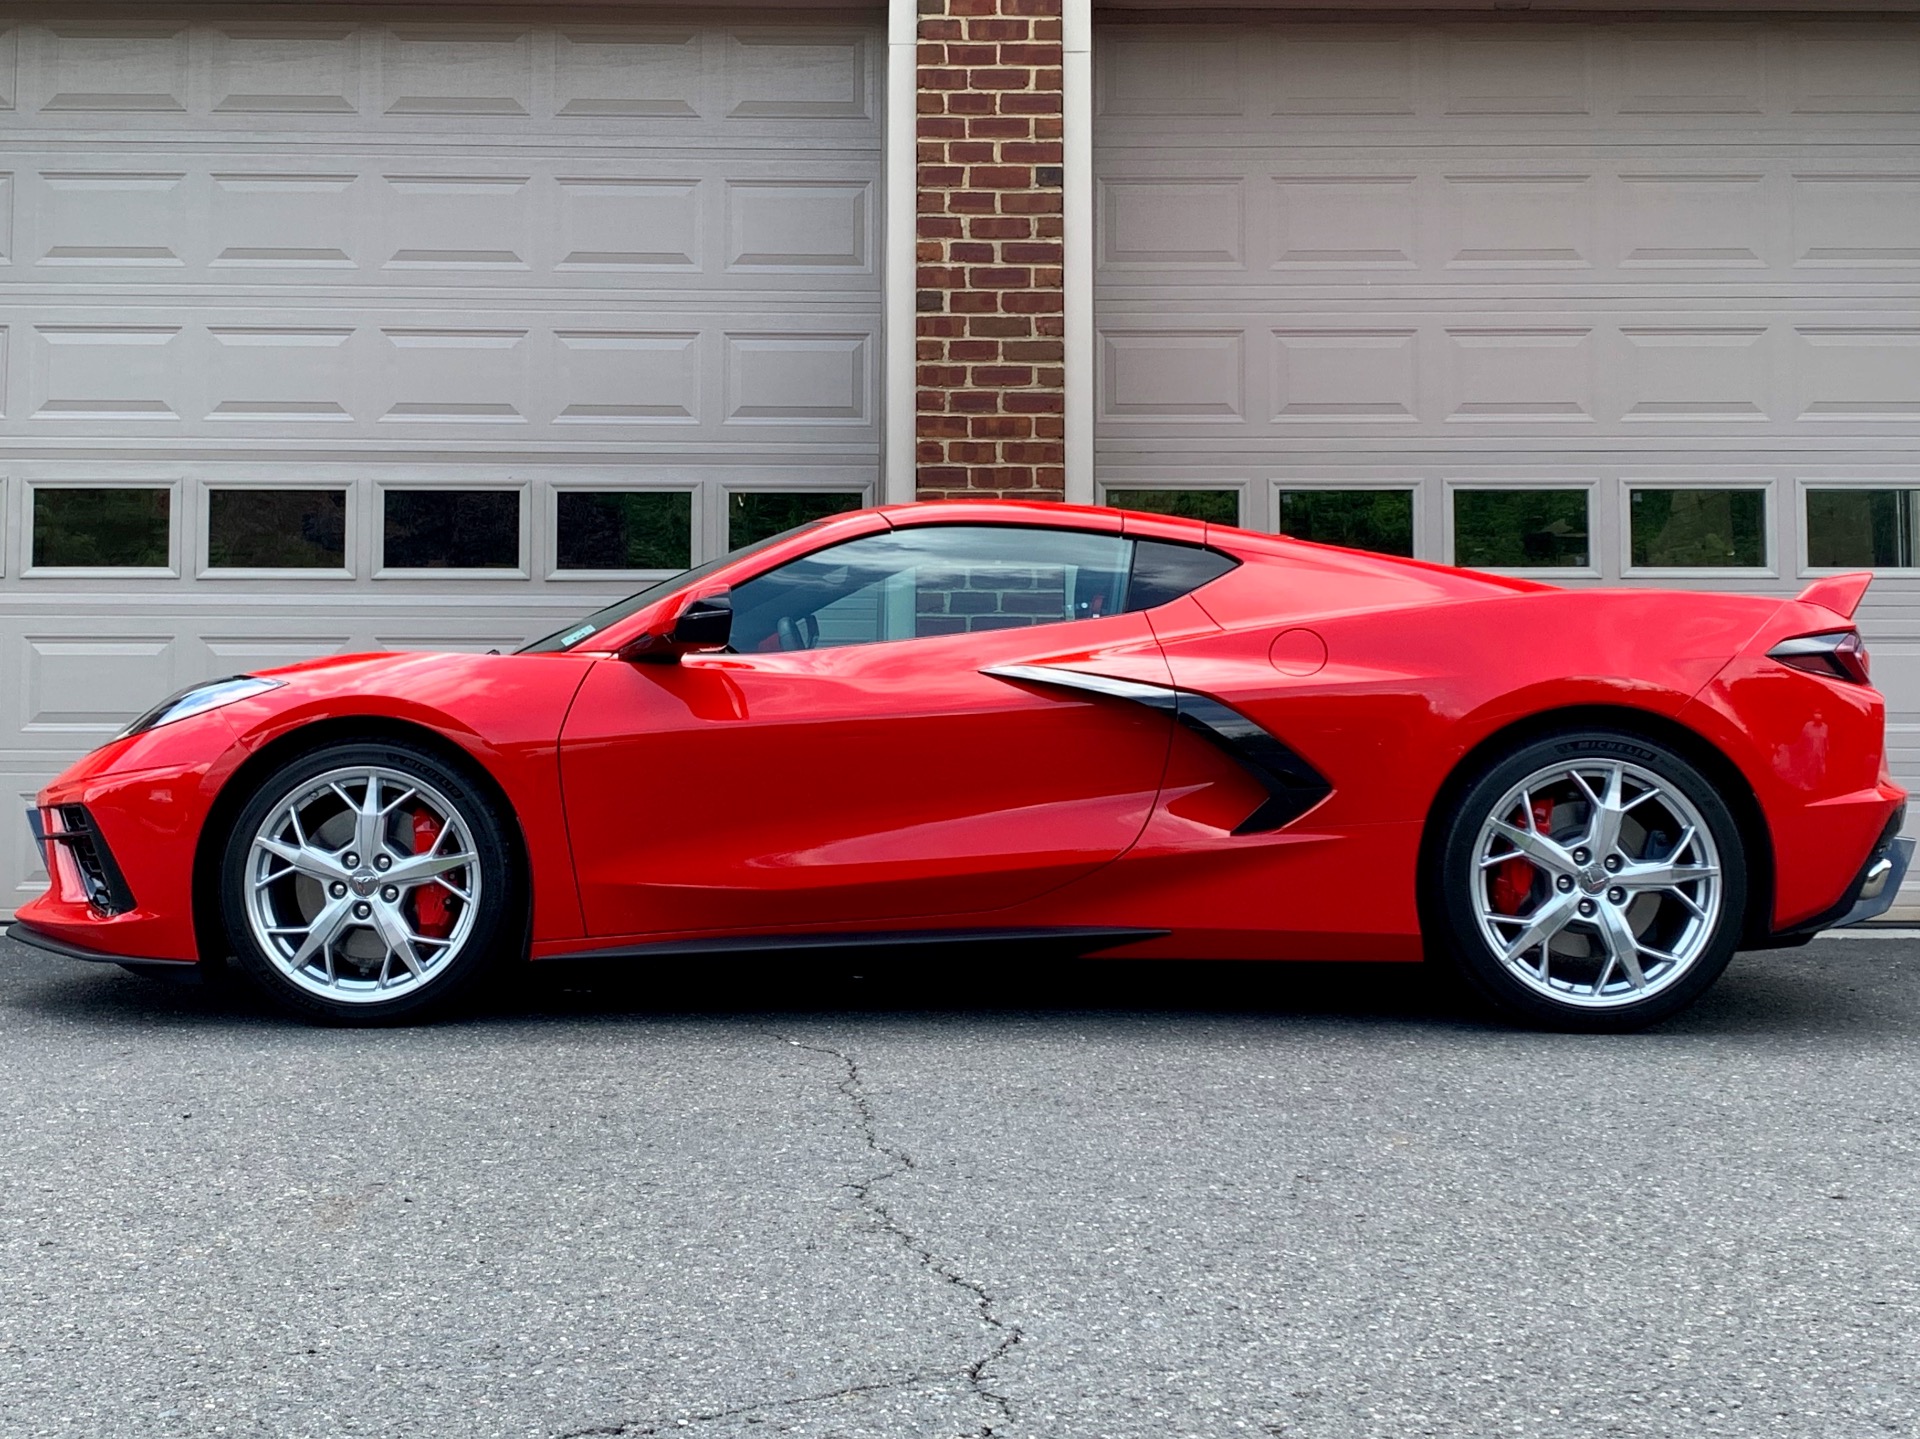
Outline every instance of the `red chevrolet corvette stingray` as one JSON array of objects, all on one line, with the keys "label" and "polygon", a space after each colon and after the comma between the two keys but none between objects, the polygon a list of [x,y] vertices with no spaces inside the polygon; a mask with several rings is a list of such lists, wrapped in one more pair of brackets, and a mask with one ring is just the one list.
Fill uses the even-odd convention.
[{"label": "red chevrolet corvette stingray", "polygon": [[792,531],[655,586],[512,655],[384,654],[336,658],[214,682],[170,698],[48,786],[30,816],[53,878],[11,929],[16,940],[145,969],[236,959],[269,992],[310,1016],[364,1022],[414,1015],[455,997],[495,961],[593,957],[673,964],[754,950],[1032,940],[1100,956],[1409,961],[1443,955],[1509,1012],[1563,1028],[1621,1030],[1667,1017],[1706,990],[1737,949],[1788,945],[1890,906],[1912,849],[1899,835],[1906,798],[1884,766],[1884,709],[1851,618],[1870,576],[1824,578],[1795,600],[1641,590],[1581,592],[1179,520],[1082,507],[937,502],[851,513]]}]

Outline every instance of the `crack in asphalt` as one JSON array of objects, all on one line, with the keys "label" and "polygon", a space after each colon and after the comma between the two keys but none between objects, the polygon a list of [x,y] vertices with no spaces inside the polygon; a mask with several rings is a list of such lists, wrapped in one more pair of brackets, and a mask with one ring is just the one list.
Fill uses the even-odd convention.
[{"label": "crack in asphalt", "polygon": [[685,1414],[673,1420],[623,1421],[568,1430],[555,1434],[554,1439],[645,1439],[699,1423],[715,1422],[765,1410],[793,1408],[828,1402],[858,1395],[963,1377],[965,1370],[941,1373],[919,1374],[900,1379],[853,1385],[825,1393],[749,1402],[726,1409]]},{"label": "crack in asphalt", "polygon": [[920,1373],[899,1379],[865,1383],[817,1394],[749,1402],[724,1409],[685,1414],[671,1420],[622,1421],[558,1432],[553,1439],[642,1439],[699,1424],[717,1422],[764,1410],[797,1408],[870,1393],[963,1379],[975,1396],[998,1411],[1000,1420],[982,1425],[966,1439],[997,1439],[996,1423],[1012,1422],[1011,1401],[987,1385],[986,1371],[1023,1340],[1023,1330],[996,1314],[997,1301],[983,1285],[962,1273],[899,1220],[875,1193],[876,1187],[918,1168],[909,1152],[881,1141],[876,1113],[866,1094],[858,1060],[838,1049],[779,1036],[788,1046],[835,1059],[846,1071],[836,1088],[853,1106],[859,1132],[868,1150],[888,1166],[845,1186],[878,1226],[906,1249],[929,1274],[968,1295],[981,1321],[1000,1336],[987,1352],[960,1369]]},{"label": "crack in asphalt", "polygon": [[[875,1192],[878,1186],[918,1168],[910,1152],[883,1142],[879,1136],[877,1117],[865,1090],[861,1067],[851,1055],[833,1047],[788,1039],[790,1046],[836,1059],[847,1071],[837,1087],[854,1108],[860,1132],[870,1152],[888,1161],[888,1167],[848,1186],[858,1204],[873,1216],[883,1230],[903,1245],[931,1275],[969,1295],[982,1322],[1000,1336],[991,1349],[964,1368],[965,1378],[977,1396],[999,1411],[1003,1424],[1012,1422],[1011,1400],[988,1386],[985,1372],[1024,1339],[1023,1330],[998,1316],[994,1297],[982,1284],[959,1271],[898,1219]],[[994,1439],[996,1428],[991,1422],[978,1429],[976,1439]]]}]

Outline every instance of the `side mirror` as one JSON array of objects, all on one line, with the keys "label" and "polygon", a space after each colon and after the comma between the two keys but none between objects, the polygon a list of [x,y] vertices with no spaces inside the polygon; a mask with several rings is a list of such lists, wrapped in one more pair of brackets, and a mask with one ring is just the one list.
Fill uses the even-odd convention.
[{"label": "side mirror", "polygon": [[722,590],[693,597],[673,616],[665,634],[645,633],[621,649],[620,657],[627,660],[672,661],[687,653],[725,648],[730,640],[733,615],[729,590]]}]

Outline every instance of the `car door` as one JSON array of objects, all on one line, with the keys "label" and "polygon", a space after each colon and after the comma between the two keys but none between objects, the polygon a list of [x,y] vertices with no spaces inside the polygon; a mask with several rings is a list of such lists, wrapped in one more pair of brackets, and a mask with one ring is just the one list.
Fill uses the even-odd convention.
[{"label": "car door", "polygon": [[1163,711],[988,672],[1015,666],[1060,666],[1165,685],[1169,673],[1144,615],[1123,607],[1133,545],[1118,535],[1010,525],[916,526],[834,545],[734,587],[735,651],[689,655],[675,663],[600,662],[582,688],[562,735],[562,780],[588,928],[595,935],[790,928],[979,913],[1015,905],[1099,868],[1131,846],[1153,809],[1169,747],[1171,720]]}]

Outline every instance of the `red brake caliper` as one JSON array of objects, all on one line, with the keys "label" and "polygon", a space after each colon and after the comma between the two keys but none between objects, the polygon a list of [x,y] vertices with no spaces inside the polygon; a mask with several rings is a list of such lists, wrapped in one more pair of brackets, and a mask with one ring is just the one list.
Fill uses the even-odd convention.
[{"label": "red brake caliper", "polygon": [[[427,938],[444,938],[451,930],[452,918],[448,904],[449,896],[443,888],[430,884],[414,890],[415,922],[418,933]],[[415,812],[413,819],[413,845],[415,854],[426,854],[433,850],[441,835],[443,826],[435,816],[423,810]]]},{"label": "red brake caliper", "polygon": [[[1516,916],[1522,913],[1531,894],[1536,871],[1531,863],[1522,857],[1516,856],[1495,867],[1492,878],[1491,896],[1494,906],[1502,913]],[[1534,827],[1544,834],[1550,829],[1552,804],[1549,799],[1539,798],[1533,801],[1532,811]]]}]

